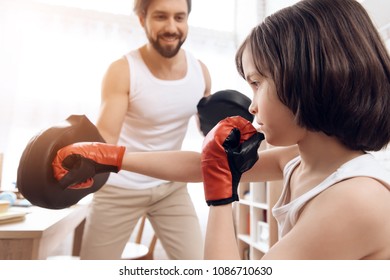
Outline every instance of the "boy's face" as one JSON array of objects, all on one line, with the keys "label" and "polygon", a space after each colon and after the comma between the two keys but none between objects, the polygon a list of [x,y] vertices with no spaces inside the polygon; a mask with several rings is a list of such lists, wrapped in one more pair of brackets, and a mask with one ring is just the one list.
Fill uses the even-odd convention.
[{"label": "boy's face", "polygon": [[287,146],[297,144],[304,134],[306,130],[297,125],[293,114],[290,109],[283,104],[278,97],[275,85],[273,80],[260,74],[257,70],[250,52],[247,47],[243,53],[242,62],[245,77],[252,89],[253,93],[253,98],[249,110],[254,116],[261,132],[263,132],[268,143],[275,146]]},{"label": "boy's face", "polygon": [[140,21],[145,31],[147,37],[149,41],[159,54],[167,58],[174,57],[178,52],[185,41],[188,33],[188,8],[186,0],[153,0],[147,10],[146,15],[140,17]]}]

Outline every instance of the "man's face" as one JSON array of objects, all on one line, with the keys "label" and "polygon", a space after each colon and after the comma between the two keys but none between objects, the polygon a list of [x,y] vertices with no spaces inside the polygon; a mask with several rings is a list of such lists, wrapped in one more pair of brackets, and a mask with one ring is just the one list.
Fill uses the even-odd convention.
[{"label": "man's face", "polygon": [[166,58],[172,58],[178,53],[182,45],[185,41],[188,33],[188,8],[186,0],[153,0],[148,8],[144,17],[140,17],[140,21],[145,30],[146,35],[149,41],[156,51],[162,56]]}]

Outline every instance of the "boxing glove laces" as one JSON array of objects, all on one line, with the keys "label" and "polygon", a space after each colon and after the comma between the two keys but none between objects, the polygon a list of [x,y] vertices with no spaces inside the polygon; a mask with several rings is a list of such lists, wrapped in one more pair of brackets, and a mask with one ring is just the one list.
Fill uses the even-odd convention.
[{"label": "boxing glove laces", "polygon": [[78,143],[72,144],[58,150],[52,164],[54,176],[59,182],[64,189],[68,188],[73,189],[81,189],[91,187],[93,184],[93,178],[96,174],[109,172],[113,172],[117,173],[121,169],[123,157],[125,152],[125,148],[126,147],[97,142],[82,142]]},{"label": "boxing glove laces", "polygon": [[239,200],[237,189],[242,173],[248,170],[255,164],[258,159],[258,150],[262,140],[264,140],[264,135],[258,132],[248,120],[238,116],[233,117],[229,117],[219,122],[205,137],[201,157],[201,164],[204,186],[205,198],[208,205],[219,205],[228,204]]}]

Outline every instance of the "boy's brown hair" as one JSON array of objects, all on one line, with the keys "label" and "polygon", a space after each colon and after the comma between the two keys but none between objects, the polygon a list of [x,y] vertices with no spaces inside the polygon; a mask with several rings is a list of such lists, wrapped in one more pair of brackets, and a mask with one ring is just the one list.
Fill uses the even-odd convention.
[{"label": "boy's brown hair", "polygon": [[245,79],[242,64],[242,53],[248,47],[259,73],[274,80],[280,101],[295,114],[297,124],[312,131],[321,131],[336,138],[352,150],[377,151],[387,146],[390,141],[390,58],[383,41],[365,9],[356,0],[303,0],[290,7],[283,9],[268,17],[252,31],[236,53],[236,63],[238,71]]}]

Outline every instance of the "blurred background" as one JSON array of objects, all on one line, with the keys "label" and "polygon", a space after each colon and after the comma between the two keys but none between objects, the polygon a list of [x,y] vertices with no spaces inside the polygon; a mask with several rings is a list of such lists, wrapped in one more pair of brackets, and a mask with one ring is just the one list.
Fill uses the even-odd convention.
[{"label": "blurred background", "polygon": [[[3,164],[1,180],[2,189],[13,188],[20,156],[31,137],[41,130],[65,119],[72,114],[85,114],[92,122],[96,120],[100,103],[100,88],[102,78],[109,64],[127,52],[145,43],[146,38],[132,10],[133,0],[0,0],[0,151],[3,155]],[[212,79],[212,92],[229,88],[238,90],[250,96],[250,89],[236,72],[234,61],[235,52],[239,44],[250,30],[267,15],[297,1],[279,0],[193,0],[193,9],[189,17],[190,31],[184,48],[192,52],[208,66]],[[371,15],[390,50],[390,1],[378,0],[361,1]],[[202,139],[192,120],[184,145],[185,150],[200,150]],[[377,155],[387,160],[387,152]]]}]

